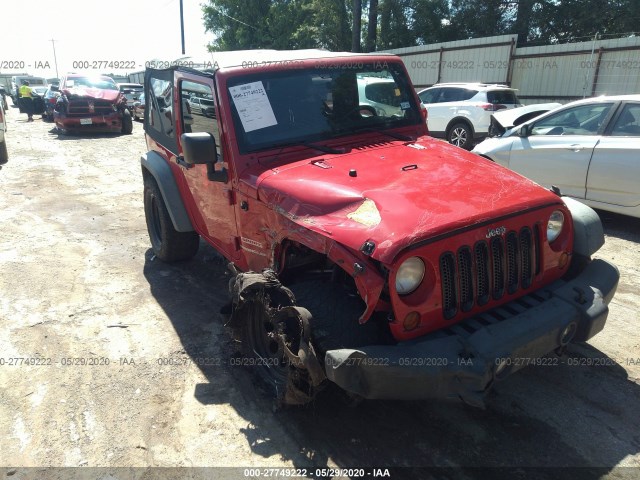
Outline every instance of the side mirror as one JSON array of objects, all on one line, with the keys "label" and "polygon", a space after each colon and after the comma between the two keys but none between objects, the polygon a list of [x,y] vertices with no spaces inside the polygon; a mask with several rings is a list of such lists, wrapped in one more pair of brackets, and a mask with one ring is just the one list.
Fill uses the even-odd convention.
[{"label": "side mirror", "polygon": [[209,180],[226,183],[228,180],[228,173],[226,169],[216,171],[214,167],[217,157],[216,143],[214,138],[209,132],[199,132],[195,133],[185,133],[181,135],[181,142],[183,150],[184,161],[188,165],[207,164],[207,175]]},{"label": "side mirror", "polygon": [[530,133],[530,126],[528,125],[523,125],[518,131],[518,136],[523,137],[528,137]]}]

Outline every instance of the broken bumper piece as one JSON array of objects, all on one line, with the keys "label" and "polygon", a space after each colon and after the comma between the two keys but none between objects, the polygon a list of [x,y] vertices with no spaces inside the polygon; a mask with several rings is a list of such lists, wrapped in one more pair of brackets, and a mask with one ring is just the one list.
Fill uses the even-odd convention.
[{"label": "broken bumper piece", "polygon": [[371,399],[461,399],[469,404],[482,407],[484,395],[495,382],[528,365],[554,365],[556,358],[540,358],[572,341],[586,341],[603,329],[608,313],[608,305],[617,287],[619,274],[615,266],[602,260],[594,260],[575,278],[569,281],[560,280],[549,286],[506,305],[416,340],[391,346],[369,346],[358,349],[329,350],[324,358],[327,378],[349,392]]}]

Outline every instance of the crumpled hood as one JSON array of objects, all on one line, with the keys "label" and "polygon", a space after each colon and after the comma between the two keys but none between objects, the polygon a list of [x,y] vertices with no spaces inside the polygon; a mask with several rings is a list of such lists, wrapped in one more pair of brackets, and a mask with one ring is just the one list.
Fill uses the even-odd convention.
[{"label": "crumpled hood", "polygon": [[120,95],[120,90],[111,90],[94,88],[82,86],[62,90],[67,97],[75,96],[84,97],[90,97],[96,99],[101,99],[106,100],[111,102],[115,102]]},{"label": "crumpled hood", "polygon": [[437,140],[426,137],[411,146],[399,142],[383,147],[354,149],[351,153],[295,162],[268,170],[255,179],[259,198],[295,222],[357,250],[368,240],[375,241],[376,247],[372,257],[389,264],[403,248],[426,238],[513,212],[559,201],[557,196],[518,174],[471,153]]}]

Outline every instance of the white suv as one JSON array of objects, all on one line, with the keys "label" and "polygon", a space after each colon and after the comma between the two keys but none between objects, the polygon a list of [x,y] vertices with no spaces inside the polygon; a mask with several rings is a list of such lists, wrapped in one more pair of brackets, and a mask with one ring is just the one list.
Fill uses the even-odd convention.
[{"label": "white suv", "polygon": [[473,147],[474,142],[487,136],[490,123],[490,117],[493,112],[504,109],[522,107],[515,90],[504,85],[473,83],[443,83],[421,90],[418,94],[428,113],[428,125],[430,133],[433,137],[445,138],[451,143],[459,147],[469,150]]}]

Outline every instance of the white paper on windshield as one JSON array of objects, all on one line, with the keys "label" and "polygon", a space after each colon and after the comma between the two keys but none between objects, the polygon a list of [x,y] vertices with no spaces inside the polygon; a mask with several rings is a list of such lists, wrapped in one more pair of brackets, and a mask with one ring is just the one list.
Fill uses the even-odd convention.
[{"label": "white paper on windshield", "polygon": [[264,89],[262,81],[259,81],[228,88],[240,117],[245,133],[275,125],[277,122],[271,105]]}]

